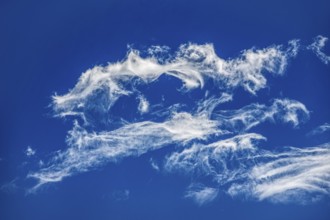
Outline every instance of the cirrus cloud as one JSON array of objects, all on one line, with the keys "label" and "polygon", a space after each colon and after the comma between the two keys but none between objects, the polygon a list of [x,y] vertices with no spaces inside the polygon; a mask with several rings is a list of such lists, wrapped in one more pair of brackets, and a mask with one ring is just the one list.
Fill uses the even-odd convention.
[{"label": "cirrus cloud", "polygon": [[[304,104],[296,100],[272,97],[269,103],[254,103],[234,109],[222,108],[225,103],[234,101],[235,91],[239,88],[255,97],[258,91],[267,86],[267,78],[273,75],[282,76],[290,60],[298,54],[300,46],[299,40],[289,41],[288,46],[276,45],[261,49],[254,48],[245,50],[236,58],[225,59],[218,56],[212,44],[182,44],[175,53],[171,54],[168,47],[153,46],[147,50],[147,55],[143,57],[142,52],[130,48],[124,60],[102,66],[96,66],[83,73],[75,86],[64,95],[53,95],[53,103],[54,115],[60,117],[74,117],[74,124],[66,139],[67,148],[57,152],[37,170],[31,171],[27,176],[36,179],[37,183],[30,191],[35,191],[45,184],[61,181],[65,178],[94,169],[108,163],[114,163],[128,157],[136,157],[169,146],[176,146],[164,159],[164,167],[150,159],[152,167],[158,171],[179,172],[192,177],[195,182],[188,187],[184,197],[194,200],[197,204],[202,205],[212,201],[223,191],[232,196],[244,196],[252,199],[285,202],[298,197],[308,201],[321,195],[329,195],[330,177],[329,167],[326,162],[329,158],[329,144],[307,148],[285,148],[281,151],[266,150],[262,143],[267,143],[267,137],[250,130],[265,122],[280,123],[289,123],[296,129],[310,118],[310,112]],[[170,83],[166,88],[172,96],[164,98],[164,78],[167,84],[171,79],[181,83],[179,89]],[[321,38],[309,48],[319,53],[324,45],[325,40]],[[153,87],[157,88],[152,96],[147,91]],[[210,180],[207,185],[202,182],[204,178]],[[153,95],[159,95],[160,99],[155,99]]]}]

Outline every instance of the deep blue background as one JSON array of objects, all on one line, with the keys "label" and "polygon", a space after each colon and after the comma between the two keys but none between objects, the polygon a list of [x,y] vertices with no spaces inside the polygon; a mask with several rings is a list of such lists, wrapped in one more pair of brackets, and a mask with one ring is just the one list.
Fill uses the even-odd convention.
[{"label": "deep blue background", "polygon": [[[182,198],[185,187],[190,183],[189,178],[155,172],[149,165],[149,158],[163,156],[169,151],[165,149],[136,158],[125,159],[118,164],[110,164],[100,170],[83,174],[67,179],[61,183],[51,186],[34,195],[24,195],[24,175],[40,158],[47,157],[52,152],[59,149],[65,149],[65,138],[67,130],[71,127],[71,122],[52,118],[50,109],[51,95],[55,93],[63,94],[73,87],[83,71],[96,65],[121,60],[126,56],[127,44],[132,44],[134,48],[142,49],[154,44],[167,45],[174,49],[180,44],[189,42],[214,44],[218,55],[225,58],[236,57],[240,51],[255,46],[260,48],[275,44],[285,44],[289,39],[299,38],[306,45],[312,42],[313,38],[319,34],[330,37],[330,2],[325,0],[298,0],[202,1],[149,1],[145,0],[117,1],[67,1],[0,0],[0,62],[1,66],[0,95],[0,183],[3,187],[0,193],[0,219],[50,219],[232,219],[330,219],[330,207],[329,198],[308,206],[275,204],[264,202],[234,200],[222,195],[216,201],[200,208],[191,201]],[[229,108],[238,107],[257,101],[266,103],[273,97],[286,97],[303,102],[312,112],[310,121],[299,129],[292,130],[288,125],[265,125],[255,130],[265,135],[269,140],[266,147],[279,147],[286,145],[305,147],[323,143],[321,139],[308,139],[304,135],[316,126],[330,121],[329,108],[330,104],[329,93],[330,72],[329,67],[321,63],[311,52],[303,50],[297,58],[291,62],[284,77],[269,78],[269,88],[262,91],[255,97],[239,91],[234,102],[224,106]],[[127,189],[131,191],[128,200],[120,201],[113,197],[113,192]],[[37,156],[31,159],[25,158],[24,151],[29,144],[37,150]],[[325,53],[330,54],[328,45]],[[7,185],[13,179],[15,184]]]}]

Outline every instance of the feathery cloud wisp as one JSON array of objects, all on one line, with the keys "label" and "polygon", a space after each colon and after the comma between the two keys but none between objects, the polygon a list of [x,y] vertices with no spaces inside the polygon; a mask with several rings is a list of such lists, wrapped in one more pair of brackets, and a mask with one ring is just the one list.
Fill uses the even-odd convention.
[{"label": "feathery cloud wisp", "polygon": [[318,35],[314,40],[314,42],[306,48],[312,50],[316,55],[324,64],[328,64],[330,61],[330,56],[326,55],[323,51],[323,47],[324,48],[326,43],[328,40],[328,38],[321,35]]}]

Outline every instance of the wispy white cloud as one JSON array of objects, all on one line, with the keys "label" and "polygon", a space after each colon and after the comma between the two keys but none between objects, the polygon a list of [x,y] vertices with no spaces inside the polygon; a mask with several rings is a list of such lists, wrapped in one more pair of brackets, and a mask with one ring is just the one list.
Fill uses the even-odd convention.
[{"label": "wispy white cloud", "polygon": [[[195,116],[185,112],[177,113],[173,112],[171,117],[166,121],[159,123],[148,121],[127,124],[115,130],[96,133],[97,132],[89,132],[76,122],[74,127],[69,133],[67,140],[69,147],[66,151],[59,152],[50,162],[46,167],[41,169],[37,172],[32,173],[28,176],[37,178],[38,182],[36,188],[46,183],[60,181],[64,178],[78,173],[87,171],[108,162],[115,162],[123,158],[130,156],[138,156],[152,150],[155,150],[172,144],[181,145],[185,145],[192,141],[206,140],[211,136],[219,136],[237,132],[239,131],[237,124],[242,124],[246,127],[242,130],[249,130],[251,125],[255,126],[256,124],[269,118],[274,119],[274,114],[281,120],[288,122],[287,115],[291,115],[290,119],[294,118],[294,125],[298,124],[298,111],[308,116],[308,112],[304,105],[296,101],[284,99],[286,100],[275,100],[271,106],[267,107],[263,105],[254,105],[245,107],[239,110],[227,111],[227,115],[216,114],[216,120],[209,119],[215,107],[206,107],[207,105],[212,106],[218,101],[210,101],[203,104],[204,108],[199,108]],[[255,136],[243,135],[233,137],[233,139],[224,140],[215,144],[223,144],[227,146],[235,147],[233,143],[239,144],[243,143],[246,147],[250,139],[260,139],[260,136]],[[220,98],[220,103],[224,100]]]},{"label": "wispy white cloud", "polygon": [[130,195],[130,190],[126,189],[122,190],[115,190],[112,192],[112,196],[114,200],[119,201],[125,201],[129,199]]},{"label": "wispy white cloud", "polygon": [[147,49],[147,52],[150,56],[157,57],[158,60],[162,63],[169,60],[172,57],[170,53],[170,47],[166,46],[164,46],[154,45]]},{"label": "wispy white cloud", "polygon": [[[259,134],[253,133],[239,133],[247,131],[253,127],[267,120],[274,121],[281,121],[290,123],[294,126],[298,126],[299,122],[303,121],[310,115],[305,106],[297,101],[285,99],[277,99],[269,106],[258,104],[249,105],[237,110],[228,110],[220,112],[215,111],[216,120],[219,122],[219,128],[223,130],[225,129],[234,136],[228,138],[220,137],[220,140],[208,144],[194,143],[189,147],[187,147],[180,151],[170,154],[166,159],[164,167],[168,172],[178,172],[202,178],[207,177],[212,178],[215,183],[220,187],[227,187],[231,184],[230,192],[232,193],[235,185],[233,185],[236,181],[244,181],[244,184],[249,184],[257,178],[250,179],[249,174],[255,165],[258,159],[272,153],[258,148],[258,143],[266,141],[265,137]],[[247,188],[251,191],[253,187]]]},{"label": "wispy white cloud", "polygon": [[19,178],[17,178],[17,177],[12,180],[3,184],[4,185],[1,185],[0,189],[2,192],[9,193],[14,193],[20,190],[21,190],[21,186],[20,188],[18,184]]},{"label": "wispy white cloud", "polygon": [[161,170],[160,169],[160,168],[157,162],[152,158],[150,158],[150,164],[153,169],[157,171]]},{"label": "wispy white cloud", "polygon": [[330,131],[330,124],[328,123],[324,123],[324,124],[317,127],[308,133],[307,132],[307,136],[310,136],[319,135]]},{"label": "wispy white cloud", "polygon": [[[212,44],[196,45],[198,44],[185,44],[180,46],[178,51],[169,59],[164,61],[153,53],[148,57],[141,57],[139,51],[131,49],[125,60],[115,63],[111,63],[106,66],[96,66],[83,73],[75,87],[66,94],[53,96],[53,103],[55,115],[62,117],[73,116],[81,116],[86,122],[90,122],[93,112],[103,116],[108,115],[110,110],[120,97],[140,94],[135,85],[144,85],[155,81],[164,74],[180,79],[185,90],[189,90],[203,87],[206,81],[211,80],[222,90],[232,90],[238,87],[242,87],[247,91],[254,94],[259,90],[265,87],[267,81],[264,74],[268,72],[275,74],[282,74],[287,66],[288,59],[294,55],[297,45],[291,43],[287,50],[282,46],[274,46],[262,49],[251,49],[243,51],[239,58],[225,60],[217,55]],[[167,51],[156,47],[150,51]]]},{"label": "wispy white cloud", "polygon": [[165,167],[169,172],[178,171],[202,179],[206,177],[211,178],[214,185],[218,184],[218,188],[221,188],[232,196],[245,197],[260,200],[268,200],[274,202],[292,202],[305,203],[312,202],[322,196],[330,196],[330,166],[328,162],[330,158],[330,144],[309,148],[285,148],[280,152],[273,152],[259,149],[258,142],[266,139],[259,134],[246,134],[244,135],[238,135],[233,138],[216,142],[208,145],[195,145],[180,152],[173,153],[167,159]]},{"label": "wispy white cloud", "polygon": [[330,195],[330,166],[329,162],[330,158],[330,144],[328,143],[320,146],[309,148],[288,148],[279,153],[269,152],[264,152],[256,156],[255,160],[258,161],[251,169],[247,179],[243,184],[233,184],[228,191],[231,195],[237,195],[246,194],[249,196],[262,200],[268,199],[277,202],[295,202],[304,203],[313,201],[321,195]]},{"label": "wispy white cloud", "polygon": [[25,151],[26,156],[29,157],[34,156],[36,154],[36,150],[32,149],[32,147],[28,146],[26,150]]},{"label": "wispy white cloud", "polygon": [[199,205],[203,205],[212,201],[217,197],[219,190],[215,188],[209,187],[207,187],[201,184],[191,184],[186,192],[185,197],[193,200]]},{"label": "wispy white cloud", "polygon": [[323,51],[323,47],[324,48],[326,43],[328,40],[328,38],[321,35],[318,35],[314,40],[314,42],[306,48],[312,50],[316,55],[323,63],[328,64],[330,61],[330,56],[326,55]]},{"label": "wispy white cloud", "polygon": [[244,165],[238,161],[243,161],[243,156],[247,157],[256,151],[256,144],[261,141],[265,141],[267,139],[260,134],[252,133],[248,133],[246,134],[236,135],[236,136],[222,140],[217,141],[206,145],[202,144],[194,144],[190,147],[186,148],[179,152],[175,152],[166,158],[165,169],[170,172],[182,172],[189,175],[200,176],[209,176],[215,179],[217,183],[225,184],[246,174],[246,170],[239,167]]},{"label": "wispy white cloud", "polygon": [[[220,187],[233,196],[243,195],[254,199],[287,202],[293,197],[308,198],[310,194],[329,195],[329,167],[326,163],[329,159],[329,144],[311,148],[286,148],[278,153],[260,148],[259,143],[266,141],[266,137],[250,130],[266,121],[289,123],[295,128],[308,119],[310,113],[303,103],[288,99],[273,99],[270,105],[255,103],[236,109],[219,109],[225,103],[233,100],[235,89],[239,87],[253,95],[267,86],[266,73],[282,75],[288,64],[289,59],[297,55],[300,47],[299,40],[289,41],[289,46],[273,46],[262,49],[253,49],[244,50],[239,57],[232,59],[224,59],[218,56],[212,44],[183,44],[173,55],[169,52],[171,48],[155,46],[148,49],[147,56],[142,56],[140,51],[131,49],[124,60],[104,66],[97,66],[83,73],[74,88],[66,94],[53,96],[54,115],[62,117],[74,116],[82,118],[84,123],[75,122],[66,139],[68,148],[57,152],[48,162],[43,162],[40,169],[29,173],[29,177],[37,179],[37,183],[30,191],[34,191],[44,184],[60,181],[67,177],[92,170],[110,162],[114,163],[126,157],[135,157],[174,144],[176,149],[166,157],[164,167],[167,172],[181,172],[200,180],[206,177],[212,180],[212,187],[201,184],[191,184],[184,197],[192,199],[200,205],[210,202],[218,196]],[[162,75],[179,79],[183,83],[178,95],[184,95],[195,90],[204,92],[198,99],[191,99],[186,103],[156,103],[140,90],[151,84],[155,85]],[[128,109],[134,113],[138,111],[137,118],[131,121],[119,116],[120,125],[112,126],[114,118],[112,110],[120,99],[124,100],[128,97],[136,101],[135,109]],[[326,41],[322,38],[313,46],[309,48],[320,52]],[[151,166],[158,171],[162,167],[151,158]],[[216,92],[204,88],[207,83],[211,84]],[[100,121],[107,125],[98,127]],[[129,190],[122,193],[129,196]]]},{"label": "wispy white cloud", "polygon": [[[179,172],[194,176],[203,178],[207,177],[212,178],[214,183],[218,184],[218,186],[228,190],[228,193],[232,195],[242,195],[262,200],[269,199],[284,202],[290,199],[284,199],[284,195],[290,191],[284,187],[276,193],[271,193],[268,197],[266,191],[275,186],[274,180],[266,180],[267,172],[260,171],[261,164],[268,164],[275,163],[285,169],[284,161],[278,159],[287,156],[287,162],[291,161],[292,167],[287,166],[287,173],[291,172],[285,180],[292,183],[291,194],[294,190],[297,196],[311,193],[313,191],[299,186],[301,182],[306,183],[307,179],[301,179],[294,184],[293,182],[297,176],[293,175],[299,168],[294,161],[296,157],[302,172],[302,168],[306,166],[312,169],[312,164],[307,162],[314,157],[308,157],[314,152],[298,148],[288,148],[282,153],[278,153],[264,150],[260,150],[258,143],[267,139],[261,135],[253,133],[234,134],[243,131],[247,131],[253,127],[267,120],[272,121],[282,121],[297,126],[302,121],[309,117],[309,112],[303,104],[293,100],[283,99],[284,100],[277,99],[269,106],[258,104],[249,105],[237,110],[215,111],[216,120],[219,121],[220,129],[226,129],[235,136],[226,139],[222,138],[215,142],[207,144],[195,143],[192,146],[171,154],[166,158],[166,162],[164,168],[169,172]],[[269,172],[276,171],[274,167],[269,167]],[[323,164],[315,164],[315,168],[319,167]],[[267,187],[270,183],[274,183],[274,185]],[[284,182],[284,175],[278,175],[282,177]],[[276,187],[281,188],[281,183]],[[325,159],[319,162],[324,163]],[[306,195],[306,199],[311,198]],[[298,157],[301,152],[301,158]],[[327,178],[325,181],[330,182]],[[278,181],[281,182],[278,176]]]},{"label": "wispy white cloud", "polygon": [[217,129],[217,122],[210,120],[203,116],[193,116],[188,113],[175,113],[170,119],[162,123],[158,123],[147,121],[136,123],[128,124],[118,129],[112,131],[96,133],[97,132],[89,132],[82,127],[76,122],[74,127],[69,133],[67,140],[69,147],[67,150],[59,152],[52,159],[47,166],[36,172],[30,173],[29,176],[38,180],[38,184],[36,185],[35,189],[46,183],[60,181],[64,178],[75,174],[88,171],[108,162],[115,162],[123,158],[130,156],[138,156],[151,150],[155,150],[171,144],[185,144],[193,140],[205,140],[211,135],[216,135],[221,133]]},{"label": "wispy white cloud", "polygon": [[218,121],[221,121],[222,128],[232,131],[246,131],[256,126],[265,121],[271,121],[275,122],[277,120],[287,123],[291,123],[294,127],[298,126],[300,122],[306,121],[309,117],[309,112],[304,104],[294,100],[284,99],[275,99],[271,105],[267,106],[263,104],[258,104],[254,103],[237,110],[225,110],[217,111],[213,114],[215,119]]},{"label": "wispy white cloud", "polygon": [[213,113],[215,108],[221,104],[227,102],[232,101],[233,99],[233,95],[228,93],[222,93],[220,97],[207,97],[197,103],[197,112],[200,114],[204,114],[208,116],[210,118]]},{"label": "wispy white cloud", "polygon": [[289,56],[293,57],[297,56],[300,49],[301,48],[300,41],[299,39],[295,39],[291,40],[287,43],[291,46],[287,49],[287,54],[289,54]]}]

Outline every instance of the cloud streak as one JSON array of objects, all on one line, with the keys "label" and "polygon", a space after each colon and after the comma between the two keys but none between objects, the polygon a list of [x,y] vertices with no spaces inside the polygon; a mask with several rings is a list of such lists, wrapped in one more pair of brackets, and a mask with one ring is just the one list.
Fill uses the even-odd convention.
[{"label": "cloud streak", "polygon": [[218,189],[210,187],[207,187],[203,185],[199,184],[191,184],[185,194],[185,198],[191,199],[195,201],[200,206],[208,203],[214,201],[212,200],[216,199],[219,191]]},{"label": "cloud streak", "polygon": [[314,136],[329,132],[330,130],[330,124],[328,123],[324,123],[324,124],[317,127],[308,133],[307,132],[307,136]]},{"label": "cloud streak", "polygon": [[294,127],[298,126],[300,122],[306,121],[309,117],[309,112],[304,104],[294,100],[284,99],[275,99],[271,105],[267,106],[263,104],[254,103],[237,110],[222,110],[214,113],[214,117],[221,122],[223,129],[228,129],[232,131],[247,131],[265,121],[275,122],[276,120],[281,121],[287,123],[291,123]]},{"label": "cloud streak", "polygon": [[68,133],[67,142],[69,147],[67,150],[58,152],[50,161],[48,165],[40,170],[29,174],[29,176],[38,180],[38,184],[33,188],[36,189],[45,183],[58,182],[64,178],[79,173],[88,171],[109,162],[115,162],[123,158],[130,156],[138,156],[152,150],[155,150],[171,144],[178,144],[183,145],[193,140],[205,140],[208,136],[222,133],[216,129],[217,125],[217,121],[212,121],[202,116],[193,116],[188,113],[174,113],[170,119],[162,123],[158,123],[147,121],[125,125],[118,129],[112,131],[96,133],[97,132],[89,132],[76,122],[74,128]]},{"label": "cloud streak", "polygon": [[293,202],[304,203],[315,200],[321,195],[329,195],[330,191],[330,165],[328,162],[330,158],[330,144],[329,143],[315,147],[303,149],[299,148],[288,148],[279,153],[269,152],[263,152],[254,159],[259,162],[253,167],[252,167],[245,183],[243,184],[233,184],[228,191],[231,195],[238,195],[244,193],[260,200],[268,199],[275,202]]}]

